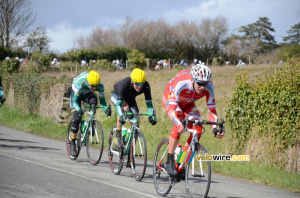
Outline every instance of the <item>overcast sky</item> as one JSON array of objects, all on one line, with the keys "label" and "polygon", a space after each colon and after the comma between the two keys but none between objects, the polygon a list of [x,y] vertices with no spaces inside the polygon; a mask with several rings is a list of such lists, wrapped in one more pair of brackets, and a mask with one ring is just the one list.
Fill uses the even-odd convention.
[{"label": "overcast sky", "polygon": [[46,28],[48,36],[54,41],[50,43],[50,50],[61,53],[66,52],[70,49],[76,47],[76,38],[80,35],[88,36],[96,27],[100,27],[104,29],[117,28],[122,24],[128,15],[135,20],[140,19],[155,20],[159,18],[163,18],[171,25],[179,21],[185,20],[192,21],[200,21],[204,18],[212,18],[222,16],[228,19],[230,29],[230,33],[237,33],[238,28],[244,25],[256,22],[259,17],[268,17],[275,31],[274,35],[277,43],[282,42],[282,36],[287,36],[287,31],[294,25],[300,23],[300,0],[31,0],[33,12],[37,14],[37,19],[32,28],[38,26],[42,26]]}]

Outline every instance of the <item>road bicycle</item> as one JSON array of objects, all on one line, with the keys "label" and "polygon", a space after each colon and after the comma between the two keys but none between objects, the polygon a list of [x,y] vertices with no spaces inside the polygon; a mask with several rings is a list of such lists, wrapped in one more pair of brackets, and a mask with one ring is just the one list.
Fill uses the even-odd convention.
[{"label": "road bicycle", "polygon": [[[103,150],[104,140],[104,136],[102,127],[100,123],[94,117],[95,113],[91,105],[84,105],[82,109],[84,113],[85,114],[89,115],[89,118],[86,122],[82,117],[79,127],[80,128],[76,142],[76,144],[77,156],[70,156],[71,131],[71,125],[72,127],[73,118],[69,123],[66,138],[66,144],[67,152],[71,160],[76,160],[81,150],[82,146],[86,146],[86,148],[88,159],[92,165],[94,165],[98,164],[102,156]],[[101,106],[95,106],[95,109],[102,108],[102,109],[107,107],[105,106],[99,105]],[[110,104],[107,108],[111,108]],[[87,108],[91,108],[88,111]]]},{"label": "road bicycle", "polygon": [[[203,124],[211,124],[220,126],[220,131],[225,132],[224,127],[224,121],[222,118],[221,122],[212,122],[204,120],[189,120],[187,116],[183,123],[184,128],[185,126],[185,132],[189,132],[193,134],[192,140],[187,150],[188,151],[181,151],[177,159],[175,167],[178,173],[178,175],[174,177],[169,176],[166,171],[165,168],[168,152],[169,139],[164,139],[159,143],[155,153],[153,164],[153,173],[154,185],[156,190],[158,194],[162,196],[166,196],[174,185],[182,180],[185,180],[185,186],[188,197],[207,197],[210,188],[211,176],[211,165],[210,161],[206,161],[202,160],[200,156],[204,156],[209,153],[206,148],[200,143],[199,145],[196,126],[203,126]],[[187,123],[193,123],[192,129],[187,129]]]},{"label": "road bicycle", "polygon": [[[155,116],[155,111],[154,114],[150,113],[138,113],[124,112],[126,121],[131,123],[131,128],[127,130],[126,134],[126,128],[122,130],[122,139],[124,147],[119,149],[116,145],[117,141],[116,136],[116,126],[112,129],[109,136],[108,147],[108,155],[110,166],[112,171],[115,175],[119,175],[122,169],[124,160],[127,155],[128,157],[126,167],[131,167],[132,172],[134,177],[136,181],[141,181],[143,178],[145,173],[147,162],[147,150],[146,141],[143,132],[139,129],[138,124],[141,116]],[[124,137],[125,133],[128,137]]]}]

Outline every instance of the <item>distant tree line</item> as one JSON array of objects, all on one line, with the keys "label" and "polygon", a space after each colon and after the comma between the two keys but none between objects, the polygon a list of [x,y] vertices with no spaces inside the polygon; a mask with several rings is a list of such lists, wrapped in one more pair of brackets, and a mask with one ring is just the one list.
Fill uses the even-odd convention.
[{"label": "distant tree line", "polygon": [[[126,59],[126,53],[133,49],[135,49],[144,54],[146,58],[157,59],[166,59],[191,61],[195,58],[202,61],[211,63],[216,57],[220,64],[225,61],[234,62],[244,57],[254,57],[260,54],[270,52],[284,44],[277,44],[273,35],[275,31],[268,17],[261,17],[255,22],[239,28],[239,34],[229,34],[229,25],[228,20],[224,17],[219,16],[214,18],[205,18],[199,21],[180,21],[172,26],[162,19],[154,20],[139,19],[135,20],[129,17],[116,29],[104,29],[100,27],[95,28],[89,36],[79,36],[76,41],[78,45],[78,49],[71,49],[66,53],[62,55],[63,58],[70,60],[108,58],[109,61],[116,59]],[[53,40],[47,36],[46,28],[41,27],[37,27],[31,32],[27,29],[35,22],[36,17],[31,10],[31,1],[27,0],[0,0],[0,58],[2,59],[6,56],[21,54],[25,54],[29,55],[38,50],[42,53],[49,53],[49,43]],[[300,46],[300,23],[293,25],[287,32],[288,36],[283,37],[283,41],[292,45]],[[25,42],[21,47],[18,43],[21,38],[25,38]]]}]

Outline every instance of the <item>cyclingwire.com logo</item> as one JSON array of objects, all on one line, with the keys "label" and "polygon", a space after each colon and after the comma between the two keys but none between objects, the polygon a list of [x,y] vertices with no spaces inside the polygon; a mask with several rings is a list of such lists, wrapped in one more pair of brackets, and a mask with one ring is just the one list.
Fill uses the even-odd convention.
[{"label": "cyclingwire.com logo", "polygon": [[224,155],[220,153],[219,155],[208,155],[207,153],[204,155],[199,155],[195,156],[198,161],[202,160],[203,161],[250,161],[250,159],[249,155],[231,155],[233,156],[228,155]]}]

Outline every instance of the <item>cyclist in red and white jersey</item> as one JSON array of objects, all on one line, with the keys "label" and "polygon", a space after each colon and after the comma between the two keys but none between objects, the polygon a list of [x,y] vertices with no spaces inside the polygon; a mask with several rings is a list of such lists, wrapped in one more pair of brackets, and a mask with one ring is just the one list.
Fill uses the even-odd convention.
[{"label": "cyclist in red and white jersey", "polygon": [[[164,108],[167,112],[169,117],[174,125],[170,133],[169,141],[168,156],[166,166],[166,170],[170,176],[176,176],[177,174],[175,167],[174,156],[174,151],[179,141],[180,134],[185,131],[181,121],[188,115],[195,119],[200,119],[201,116],[199,111],[195,105],[195,101],[205,97],[209,114],[209,120],[215,122],[217,121],[217,114],[214,95],[214,87],[212,81],[210,81],[211,77],[211,70],[207,66],[198,64],[191,67],[191,71],[185,70],[178,72],[175,77],[169,82],[167,84],[162,100]],[[220,133],[216,126],[214,124],[212,127],[214,135],[218,138],[222,138],[225,133]],[[183,147],[183,151],[187,149],[190,143],[192,138],[192,133]],[[198,125],[197,130],[198,136],[198,140],[200,139],[202,127]],[[192,123],[188,123],[188,127],[191,127]]]}]

